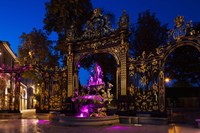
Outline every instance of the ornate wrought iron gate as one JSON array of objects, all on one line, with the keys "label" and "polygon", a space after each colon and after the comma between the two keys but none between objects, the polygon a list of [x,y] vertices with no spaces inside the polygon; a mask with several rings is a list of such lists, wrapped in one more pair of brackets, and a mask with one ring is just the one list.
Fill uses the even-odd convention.
[{"label": "ornate wrought iron gate", "polygon": [[67,105],[66,107],[67,101],[67,71],[58,69],[58,67],[54,67],[56,68],[52,70],[45,70],[43,74],[43,78],[44,80],[41,84],[41,92],[39,105],[38,112],[47,112],[51,110],[64,111],[67,109]]},{"label": "ornate wrought iron gate", "polygon": [[71,29],[68,34],[66,43],[68,47],[67,61],[68,71],[68,97],[73,97],[75,89],[79,88],[78,84],[78,70],[79,62],[84,58],[89,55],[99,53],[106,53],[112,55],[116,61],[118,68],[117,66],[116,79],[116,97],[123,95],[126,96],[127,92],[126,90],[127,82],[127,62],[126,64],[127,58],[129,42],[128,39],[130,34],[129,29],[129,17],[126,13],[125,10],[123,13],[118,23],[118,28],[115,30],[112,28],[108,19],[108,18],[102,15],[100,9],[95,9],[91,18],[87,23],[86,28],[82,36],[83,37],[78,38],[75,33],[74,30],[74,26],[71,26]]},{"label": "ornate wrought iron gate", "polygon": [[[20,74],[27,69],[36,69],[37,71],[43,78],[40,85],[41,89],[40,100],[37,110],[40,112],[46,112],[53,110],[65,111],[69,107],[67,99],[73,97],[75,89],[78,89],[78,65],[82,58],[86,57],[88,55],[98,53],[107,53],[113,56],[117,62],[116,81],[116,92],[118,100],[118,110],[129,110],[128,106],[126,102],[130,102],[130,101],[120,101],[120,97],[129,97],[131,98],[131,103],[134,107],[132,111],[135,112],[165,112],[165,86],[164,79],[165,77],[164,72],[165,60],[172,51],[177,48],[184,45],[192,45],[200,51],[200,34],[195,32],[192,28],[191,23],[184,23],[183,18],[178,16],[176,19],[176,28],[170,31],[169,42],[167,45],[159,47],[153,52],[147,55],[144,51],[141,56],[136,58],[128,58],[129,36],[130,35],[129,28],[129,17],[124,11],[118,23],[118,28],[114,30],[110,25],[108,19],[102,15],[99,9],[96,9],[91,19],[87,23],[83,36],[81,38],[77,38],[74,31],[74,27],[72,26],[68,34],[66,42],[67,48],[67,69],[60,69],[56,67],[53,69],[45,70],[35,66],[23,66],[15,70],[1,70],[1,73],[11,73],[15,79],[15,86],[10,90],[9,103],[8,101],[10,111],[19,111],[20,81]],[[2,98],[0,98],[0,102],[2,102]]]},{"label": "ornate wrought iron gate", "polygon": [[196,31],[193,29],[191,21],[186,23],[184,22],[183,17],[184,16],[178,16],[175,20],[175,28],[171,30],[170,29],[169,35],[168,44],[164,46],[161,46],[155,49],[155,52],[148,55],[146,55],[144,51],[141,56],[142,57],[133,58],[129,58],[128,69],[129,80],[128,86],[129,94],[132,98],[134,102],[134,110],[132,111],[141,112],[156,112],[154,111],[164,112],[165,110],[165,74],[164,76],[165,68],[165,61],[166,59],[172,51],[179,47],[186,45],[188,45],[192,46],[196,48],[200,51],[200,34]]},{"label": "ornate wrought iron gate", "polygon": [[[29,70],[33,70],[37,73],[42,77],[41,79],[39,88],[40,88],[39,100],[39,104],[36,108],[38,112],[48,112],[51,110],[67,111],[67,105],[66,107],[67,102],[67,70],[65,69],[58,69],[58,66],[53,69],[41,69],[41,67],[34,65],[26,65],[24,66],[23,66],[11,69],[9,68],[5,68],[0,71],[2,73],[8,73],[13,76],[11,76],[13,83],[11,83],[11,88],[9,88],[8,96],[5,97],[4,95],[1,96],[0,101],[2,106],[0,108],[1,111],[15,112],[19,112],[20,110],[19,106],[20,90],[21,74],[25,71]],[[4,94],[6,93],[1,93]]]}]

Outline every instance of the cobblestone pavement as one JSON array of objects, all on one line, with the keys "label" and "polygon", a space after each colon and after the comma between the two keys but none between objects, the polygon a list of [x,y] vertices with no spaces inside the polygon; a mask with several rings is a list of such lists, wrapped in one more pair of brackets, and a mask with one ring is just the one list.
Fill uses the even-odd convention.
[{"label": "cobblestone pavement", "polygon": [[47,120],[27,119],[0,119],[0,133],[200,133],[200,129],[190,125],[177,125],[173,124],[169,125],[134,125],[122,124],[107,126],[65,126],[51,123]]}]

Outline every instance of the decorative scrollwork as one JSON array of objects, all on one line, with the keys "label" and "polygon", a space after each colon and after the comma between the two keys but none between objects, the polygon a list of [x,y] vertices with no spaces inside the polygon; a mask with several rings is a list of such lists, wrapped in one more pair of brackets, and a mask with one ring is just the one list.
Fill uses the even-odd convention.
[{"label": "decorative scrollwork", "polygon": [[153,91],[151,90],[139,90],[141,91],[137,91],[135,96],[136,96],[135,100],[136,98],[135,106],[136,104],[136,111],[141,112],[145,112],[149,111],[147,112],[157,111],[158,109],[158,103],[159,102],[155,101],[155,97]]},{"label": "decorative scrollwork", "polygon": [[130,64],[129,67],[129,76],[133,76],[134,74],[134,70],[135,68],[133,64]]},{"label": "decorative scrollwork", "polygon": [[93,13],[92,17],[91,17],[90,21],[87,21],[85,30],[82,36],[82,39],[90,39],[94,38],[101,37],[108,35],[113,31],[115,31],[112,28],[108,19],[108,17],[104,17],[101,13],[101,10],[98,8],[94,10]]},{"label": "decorative scrollwork", "polygon": [[147,76],[142,76],[140,79],[140,83],[142,86],[146,86],[148,81],[146,77]]},{"label": "decorative scrollwork", "polygon": [[76,39],[76,30],[73,24],[72,26],[71,24],[70,28],[67,33],[66,38],[67,41],[71,41],[75,39]]},{"label": "decorative scrollwork", "polygon": [[55,95],[57,96],[52,96],[50,99],[50,110],[61,110],[61,106],[62,108],[61,103],[62,103],[61,100],[61,96],[59,96]]},{"label": "decorative scrollwork", "polygon": [[120,52],[123,53],[127,53],[129,45],[128,43],[125,43],[121,45],[120,48]]},{"label": "decorative scrollwork", "polygon": [[158,61],[154,58],[152,61],[151,66],[152,64],[152,70],[155,74],[157,72],[159,68],[158,67]]},{"label": "decorative scrollwork", "polygon": [[161,47],[156,48],[156,54],[160,56],[162,56],[164,53],[164,49],[161,45]]},{"label": "decorative scrollwork", "polygon": [[128,87],[129,93],[129,95],[132,96],[134,95],[135,91],[134,85],[132,84]]},{"label": "decorative scrollwork", "polygon": [[141,63],[140,67],[138,69],[140,73],[145,73],[143,72],[147,71],[147,67],[146,64],[142,63]]},{"label": "decorative scrollwork", "polygon": [[179,41],[188,34],[189,35],[193,35],[195,34],[195,30],[193,30],[193,28],[192,21],[190,21],[186,23],[184,21],[184,16],[177,16],[174,20],[175,25],[174,29],[172,29],[168,32],[168,36],[169,42],[174,41],[172,40]]},{"label": "decorative scrollwork", "polygon": [[[113,47],[111,46],[113,46],[121,40],[118,38],[105,38],[105,39],[98,41],[92,42],[92,43],[85,41],[85,43],[77,44],[79,45],[74,45],[74,48],[76,52],[81,52],[90,51],[103,49],[108,48],[106,49],[112,50]],[[118,50],[119,49],[115,48],[115,51],[118,52]]]},{"label": "decorative scrollwork", "polygon": [[175,25],[178,29],[179,28],[184,24],[184,17],[182,16],[178,16],[174,19]]},{"label": "decorative scrollwork", "polygon": [[67,61],[70,62],[73,60],[73,54],[71,53],[72,54],[68,54],[67,57]]}]

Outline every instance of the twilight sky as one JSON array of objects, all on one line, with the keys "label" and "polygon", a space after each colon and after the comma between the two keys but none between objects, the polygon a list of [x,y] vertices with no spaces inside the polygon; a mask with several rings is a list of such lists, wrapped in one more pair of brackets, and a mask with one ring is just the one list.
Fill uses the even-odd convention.
[{"label": "twilight sky", "polygon": [[[156,17],[162,22],[162,24],[169,23],[169,28],[173,28],[173,20],[177,15],[181,15],[185,16],[185,21],[193,20],[193,22],[200,22],[200,0],[91,0],[94,8],[103,8],[107,12],[111,12],[115,14],[116,23],[121,15],[123,9],[125,9],[130,16],[131,23],[136,23],[137,18],[139,13],[150,9],[150,11],[156,13]],[[43,21],[45,10],[44,2],[49,0],[0,0],[0,41],[7,41],[10,43],[11,47],[16,54],[17,52],[17,48],[20,43],[19,37],[23,32],[28,33],[35,27],[39,29],[43,27]]]}]

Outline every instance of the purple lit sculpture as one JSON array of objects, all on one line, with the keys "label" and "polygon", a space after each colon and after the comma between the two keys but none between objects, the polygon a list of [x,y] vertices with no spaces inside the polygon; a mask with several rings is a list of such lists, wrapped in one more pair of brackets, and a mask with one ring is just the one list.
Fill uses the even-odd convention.
[{"label": "purple lit sculpture", "polygon": [[82,88],[82,89],[79,93],[77,89],[75,92],[75,97],[71,99],[75,103],[75,107],[78,113],[78,117],[102,117],[106,116],[106,108],[108,104],[109,104],[113,97],[113,96],[114,95],[110,94],[110,90],[111,90],[113,86],[111,83],[107,83],[107,85],[105,85],[105,84],[102,79],[103,79],[103,73],[101,68],[97,63],[94,65],[94,69],[91,72],[89,81],[88,82],[88,86]]}]

